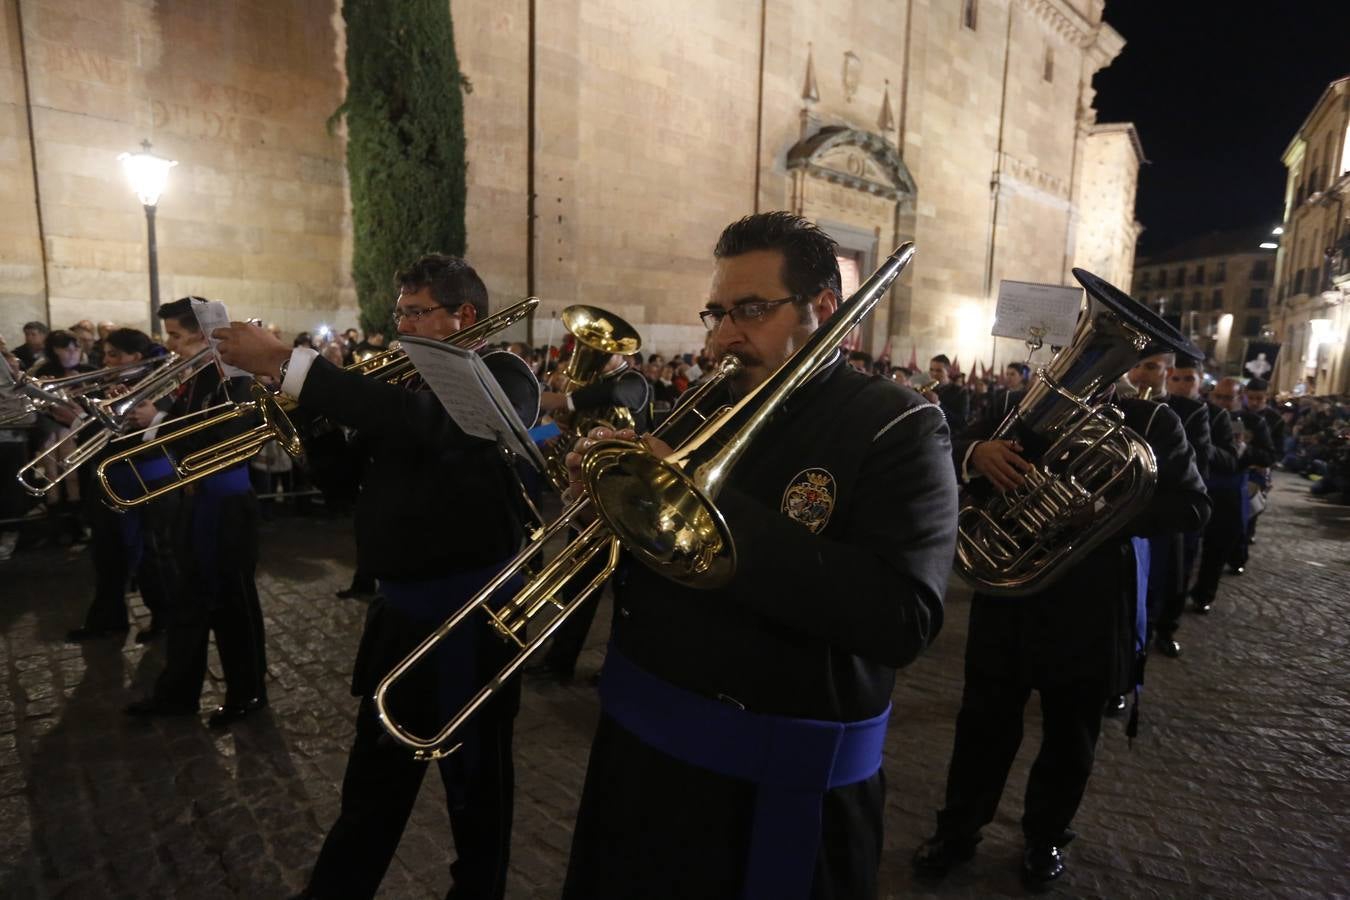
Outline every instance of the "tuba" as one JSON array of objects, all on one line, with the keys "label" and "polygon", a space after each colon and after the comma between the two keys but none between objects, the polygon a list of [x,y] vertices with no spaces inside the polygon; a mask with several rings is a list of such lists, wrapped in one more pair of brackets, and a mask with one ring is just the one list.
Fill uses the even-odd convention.
[{"label": "tuba", "polygon": [[[562,311],[563,326],[576,340],[571,356],[558,372],[563,382],[559,387],[561,393],[570,394],[599,380],[614,354],[627,356],[641,350],[640,334],[625,320],[598,307],[573,304]],[[567,475],[564,460],[575,438],[586,434],[595,427],[605,427],[617,430],[635,427],[635,421],[630,410],[622,406],[607,406],[596,408],[577,408],[573,413],[555,416],[563,436],[542,449],[546,464],[545,474],[560,492],[567,487]]]},{"label": "tuba", "polygon": [[[732,469],[791,394],[834,358],[839,344],[872,309],[912,259],[914,246],[907,242],[897,249],[865,283],[766,380],[731,406],[703,405],[705,399],[721,395],[715,390],[741,366],[733,355],[723,359],[712,377],[687,391],[657,434],[682,433],[682,423],[694,417],[699,424],[673,455],[660,460],[642,444],[615,440],[598,442],[585,452],[582,468],[588,496],[574,502],[499,573],[382,679],[372,696],[379,722],[394,739],[412,749],[417,760],[434,760],[454,752],[453,735],[502,689],[564,621],[604,584],[617,565],[621,548],[662,575],[697,588],[712,588],[726,583],[735,572],[734,540],[714,502]],[[435,735],[419,737],[392,717],[389,696],[391,689],[453,632],[478,625],[477,616],[486,616],[493,630],[520,650]],[[494,595],[525,571],[551,538],[558,536],[588,507],[599,515],[504,604]],[[580,577],[589,577],[588,564],[599,556],[607,562],[566,604],[557,597],[562,588]],[[526,625],[545,608],[557,613],[527,640]]]},{"label": "tuba", "polygon": [[[250,387],[252,399],[244,402],[221,404],[172,421],[196,419],[194,423],[159,439],[133,445],[102,460],[95,472],[109,504],[123,510],[145,504],[182,487],[246,462],[273,439],[292,457],[302,456],[305,434],[292,419],[299,402],[256,381]],[[491,336],[525,318],[539,302],[533,296],[447,337],[444,342],[472,349],[480,348]],[[412,363],[403,350],[394,348],[346,368],[391,383],[401,383],[416,373]],[[173,476],[166,482],[153,488],[140,477],[134,465],[127,466],[136,479],[136,493],[126,494],[119,490],[110,474],[112,467],[157,458],[168,458]],[[250,427],[215,444],[176,457],[173,445],[197,433],[241,421]],[[317,428],[318,419],[306,420],[306,429]]]},{"label": "tuba", "polygon": [[1077,267],[1072,272],[1088,293],[1087,311],[1080,316],[1071,344],[1040,370],[1021,401],[992,434],[989,440],[1017,440],[1033,467],[1019,488],[982,499],[967,495],[958,513],[957,573],[974,588],[987,594],[1013,596],[1029,594],[1045,589],[1149,502],[1156,482],[1156,459],[1147,441],[1125,426],[1120,410],[1096,399],[1144,356],[1165,351],[1195,357],[1200,353],[1172,326],[1114,286]]}]

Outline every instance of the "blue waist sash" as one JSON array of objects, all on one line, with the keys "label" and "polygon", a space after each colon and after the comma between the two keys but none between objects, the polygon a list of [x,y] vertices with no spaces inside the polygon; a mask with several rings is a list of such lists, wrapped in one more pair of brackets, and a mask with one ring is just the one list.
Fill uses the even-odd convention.
[{"label": "blue waist sash", "polygon": [[820,841],[822,798],[827,790],[863,781],[879,771],[890,708],[870,719],[849,723],[803,719],[755,713],[675,687],[638,667],[610,645],[599,687],[603,711],[641,741],[687,764],[754,783],[758,787],[746,874],[740,897],[746,900],[807,898],[810,894]]},{"label": "blue waist sash", "polygon": [[194,483],[196,488],[192,510],[193,545],[208,594],[213,594],[219,585],[220,574],[217,570],[219,551],[221,520],[225,499],[245,494],[251,491],[251,483],[247,467],[242,465],[206,477]]},{"label": "blue waist sash", "polygon": [[153,459],[109,466],[108,478],[115,490],[123,497],[141,496],[144,492],[141,485],[153,486],[173,475],[173,463],[166,457],[160,456]]},{"label": "blue waist sash", "polygon": [[1240,522],[1242,530],[1245,534],[1250,514],[1250,498],[1247,491],[1248,471],[1244,470],[1237,473],[1211,475],[1206,481],[1207,489],[1211,495],[1222,493],[1236,493],[1240,499]]}]

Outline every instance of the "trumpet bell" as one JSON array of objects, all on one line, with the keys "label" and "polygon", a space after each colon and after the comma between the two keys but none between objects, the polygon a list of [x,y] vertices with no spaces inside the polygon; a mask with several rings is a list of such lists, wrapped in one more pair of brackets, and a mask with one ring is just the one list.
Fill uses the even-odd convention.
[{"label": "trumpet bell", "polygon": [[600,516],[622,545],[643,563],[670,579],[702,590],[725,586],[736,570],[736,552],[731,532],[718,508],[678,465],[657,457],[641,446],[621,441],[607,441],[592,445],[583,459],[582,474]]}]

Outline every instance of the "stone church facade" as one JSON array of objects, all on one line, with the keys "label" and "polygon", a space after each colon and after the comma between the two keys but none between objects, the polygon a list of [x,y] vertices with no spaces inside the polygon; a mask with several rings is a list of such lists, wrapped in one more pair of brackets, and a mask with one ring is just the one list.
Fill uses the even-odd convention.
[{"label": "stone church facade", "polygon": [[[1123,48],[1123,39],[1102,20],[1103,0],[746,0],[688,0],[679,4],[614,0],[451,0],[461,66],[474,88],[466,98],[469,256],[500,300],[533,293],[544,299],[533,340],[562,337],[550,315],[571,302],[591,302],[631,319],[654,350],[699,350],[712,244],[723,225],[752,211],[787,208],[817,221],[840,241],[846,273],[862,277],[902,239],[918,243],[916,262],[863,330],[860,343],[897,361],[944,352],[971,363],[1025,357],[1020,342],[988,337],[1000,279],[1071,284],[1070,268],[1081,264],[1128,289],[1135,243],[1134,192],[1143,149],[1131,125],[1096,123],[1091,78]],[[144,219],[113,160],[148,136],[158,153],[180,160],[158,214],[162,294],[204,293],[293,330],[355,321],[342,137],[325,126],[342,95],[342,21],[332,0],[233,5],[208,15],[199,4],[134,0],[0,0],[0,199],[17,212],[0,224],[0,329],[11,335],[26,318],[101,319],[146,324]]]}]

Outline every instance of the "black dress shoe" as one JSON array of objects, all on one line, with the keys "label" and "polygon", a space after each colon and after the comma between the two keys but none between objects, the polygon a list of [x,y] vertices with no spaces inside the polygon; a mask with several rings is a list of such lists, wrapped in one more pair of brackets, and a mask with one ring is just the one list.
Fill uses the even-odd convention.
[{"label": "black dress shoe", "polygon": [[1123,694],[1108,698],[1103,713],[1107,717],[1115,718],[1123,714],[1127,707],[1127,700],[1126,695]]},{"label": "black dress shoe", "polygon": [[1245,566],[1229,566],[1229,573],[1234,576],[1241,576],[1245,574]]},{"label": "black dress shoe", "polygon": [[1031,888],[1036,888],[1046,885],[1062,876],[1066,868],[1063,855],[1059,847],[1048,843],[1035,843],[1027,845],[1023,855],[1022,868],[1023,878]]},{"label": "black dress shoe", "polygon": [[98,628],[86,626],[81,626],[68,631],[65,639],[67,643],[75,643],[108,637],[125,635],[130,627],[126,625],[109,628]]},{"label": "black dress shoe", "polygon": [[139,630],[135,638],[135,643],[142,645],[149,643],[159,636],[162,632],[162,628],[158,626],[152,625],[151,627]]},{"label": "black dress shoe", "polygon": [[335,592],[335,596],[341,599],[355,599],[373,597],[375,593],[374,589],[368,590],[358,587],[350,587]]},{"label": "black dress shoe", "polygon": [[129,703],[124,709],[124,713],[133,717],[177,716],[194,715],[198,713],[200,707],[196,704],[186,704],[174,703],[150,697]]},{"label": "black dress shoe", "polygon": [[217,708],[208,718],[208,726],[212,728],[224,728],[234,722],[243,719],[255,711],[265,708],[268,702],[266,697],[255,697],[241,704],[226,704]]},{"label": "black dress shoe", "polygon": [[1181,645],[1174,639],[1167,639],[1159,638],[1156,645],[1159,652],[1165,656],[1172,658],[1176,658],[1180,656],[1182,651]]},{"label": "black dress shoe", "polygon": [[1208,615],[1212,609],[1213,600],[1202,600],[1196,599],[1193,604],[1192,608],[1193,612],[1202,615]]},{"label": "black dress shoe", "polygon": [[938,877],[946,875],[951,868],[972,858],[975,852],[976,846],[981,840],[981,836],[953,837],[935,836],[924,842],[917,848],[912,858],[912,864],[916,874],[923,876]]}]

